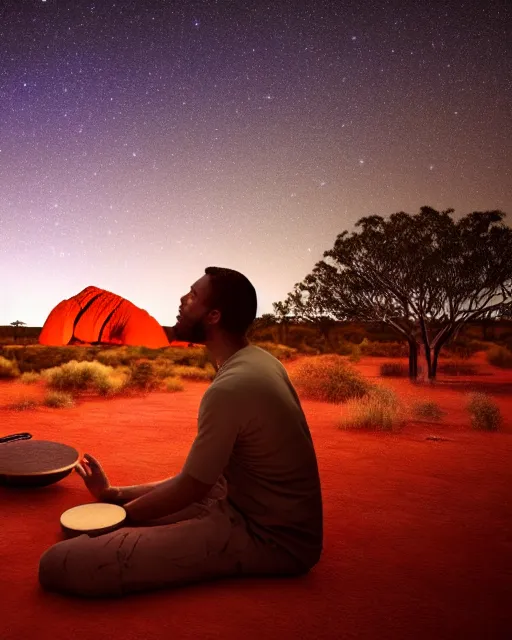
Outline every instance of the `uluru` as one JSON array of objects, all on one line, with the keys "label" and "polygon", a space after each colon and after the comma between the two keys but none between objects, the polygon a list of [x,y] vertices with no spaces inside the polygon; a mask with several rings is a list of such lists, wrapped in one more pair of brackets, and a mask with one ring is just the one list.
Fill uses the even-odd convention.
[{"label": "uluru", "polygon": [[161,348],[169,346],[169,340],[163,327],[146,311],[120,296],[95,286],[88,286],[76,295],[57,304],[50,313],[45,322],[39,337],[39,344],[51,346],[59,346],[73,344],[102,344],[136,346],[144,346],[150,348]]}]

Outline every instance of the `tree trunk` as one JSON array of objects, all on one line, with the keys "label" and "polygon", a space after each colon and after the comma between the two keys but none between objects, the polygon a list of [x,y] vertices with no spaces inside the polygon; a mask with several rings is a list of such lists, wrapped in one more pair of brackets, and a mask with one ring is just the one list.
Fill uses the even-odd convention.
[{"label": "tree trunk", "polygon": [[425,358],[427,365],[428,379],[431,380],[436,376],[433,374],[432,365],[432,349],[430,345],[429,334],[423,317],[420,317],[420,324],[421,336],[423,344],[425,351]]},{"label": "tree trunk", "polygon": [[416,342],[409,340],[409,377],[414,380],[417,379],[418,373],[418,346]]},{"label": "tree trunk", "polygon": [[432,367],[432,374],[431,379],[433,380],[435,379],[437,374],[438,358],[440,351],[441,347],[437,345],[434,348],[433,354]]},{"label": "tree trunk", "polygon": [[432,351],[429,345],[425,344],[425,358],[427,363],[428,377],[429,381],[435,377],[435,373],[433,373],[432,355]]},{"label": "tree trunk", "polygon": [[433,350],[433,359],[432,363],[429,363],[429,380],[434,381],[437,375],[438,359],[441,350],[444,345],[456,335],[462,325],[457,325],[455,324],[442,336],[440,340],[435,340]]}]

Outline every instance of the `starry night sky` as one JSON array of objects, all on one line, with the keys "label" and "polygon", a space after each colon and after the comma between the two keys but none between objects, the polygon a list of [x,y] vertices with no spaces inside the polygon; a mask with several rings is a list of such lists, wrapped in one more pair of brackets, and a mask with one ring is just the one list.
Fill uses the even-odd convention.
[{"label": "starry night sky", "polygon": [[209,265],[237,268],[250,278],[259,293],[258,315],[272,311],[272,302],[284,299],[295,283],[303,279],[340,234],[363,216],[406,211],[414,215],[423,204],[461,216],[475,210],[501,209],[512,216],[512,90],[511,13],[507,2],[467,3],[305,1],[301,2],[120,0],[1,0],[0,21],[0,326],[18,320],[41,327],[53,306],[91,284],[115,292],[150,312],[162,325],[174,325],[180,297]]}]

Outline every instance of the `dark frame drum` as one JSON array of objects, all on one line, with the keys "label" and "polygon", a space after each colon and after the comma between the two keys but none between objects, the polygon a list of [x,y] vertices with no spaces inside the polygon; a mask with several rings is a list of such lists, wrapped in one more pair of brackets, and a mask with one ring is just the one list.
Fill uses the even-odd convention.
[{"label": "dark frame drum", "polygon": [[28,439],[24,441],[20,439],[6,442],[0,442],[0,485],[16,488],[32,488],[48,486],[61,480],[71,473],[78,463],[80,458],[78,450],[68,445],[52,441]]}]

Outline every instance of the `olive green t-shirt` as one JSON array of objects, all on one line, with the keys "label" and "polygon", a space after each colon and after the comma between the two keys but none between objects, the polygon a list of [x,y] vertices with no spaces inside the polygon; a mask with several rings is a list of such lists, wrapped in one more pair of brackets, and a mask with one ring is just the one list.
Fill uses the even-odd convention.
[{"label": "olive green t-shirt", "polygon": [[238,351],[226,361],[202,399],[199,411],[198,432],[183,468],[184,472],[205,483],[214,484],[222,474],[226,477],[229,502],[245,516],[250,529],[256,534],[283,547],[308,567],[315,565],[321,554],[323,542],[323,515],[321,489],[317,461],[311,434],[298,397],[282,364],[268,352],[252,344]]}]

